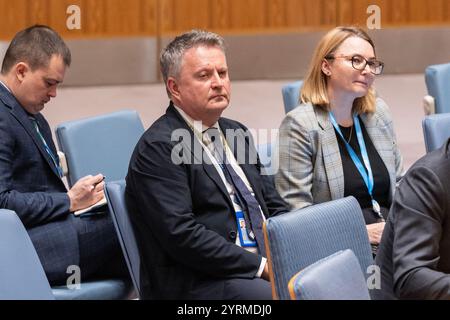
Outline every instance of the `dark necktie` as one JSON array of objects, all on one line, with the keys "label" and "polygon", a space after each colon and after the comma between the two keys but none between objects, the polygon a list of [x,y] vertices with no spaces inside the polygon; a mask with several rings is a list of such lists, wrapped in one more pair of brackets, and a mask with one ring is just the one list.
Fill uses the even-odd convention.
[{"label": "dark necktie", "polygon": [[257,243],[260,254],[265,257],[266,256],[265,252],[263,232],[262,233],[263,220],[259,204],[256,199],[251,193],[243,181],[230,164],[226,157],[225,149],[224,149],[219,130],[215,126],[204,131],[204,134],[208,135],[214,147],[212,151],[214,156],[222,168],[226,179],[234,188],[237,197],[245,213],[246,224],[252,230]]},{"label": "dark necktie", "polygon": [[41,133],[36,118],[32,116],[28,116],[31,121],[37,133],[43,144],[46,151],[49,155],[58,172],[59,175],[62,179],[63,175],[63,172],[59,162],[59,158],[56,156],[54,154],[48,145],[45,139]]}]

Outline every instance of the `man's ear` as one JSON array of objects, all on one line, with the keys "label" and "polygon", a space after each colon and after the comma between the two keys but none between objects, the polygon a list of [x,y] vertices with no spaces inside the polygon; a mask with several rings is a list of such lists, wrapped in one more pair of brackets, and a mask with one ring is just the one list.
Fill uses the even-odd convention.
[{"label": "man's ear", "polygon": [[175,99],[179,100],[180,96],[179,88],[176,79],[172,77],[168,77],[167,84],[168,91],[170,92],[171,97],[175,98]]},{"label": "man's ear", "polygon": [[30,70],[29,66],[25,63],[24,62],[20,62],[16,64],[14,68],[15,72],[15,74],[19,82],[23,82],[24,79],[26,75]]}]

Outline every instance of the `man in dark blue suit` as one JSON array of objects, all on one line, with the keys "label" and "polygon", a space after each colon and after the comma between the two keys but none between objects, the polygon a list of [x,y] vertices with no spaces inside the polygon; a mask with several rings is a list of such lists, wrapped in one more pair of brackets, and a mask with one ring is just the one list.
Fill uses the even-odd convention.
[{"label": "man in dark blue suit", "polygon": [[264,219],[287,211],[287,205],[278,194],[270,178],[262,174],[262,168],[256,153],[251,135],[245,126],[235,121],[220,117],[230,100],[230,83],[223,39],[214,33],[195,30],[175,38],[161,54],[161,70],[171,102],[165,114],[148,129],[138,143],[131,158],[127,177],[126,199],[141,255],[141,286],[144,298],[171,299],[271,299],[271,290],[263,238],[261,230]]},{"label": "man in dark blue suit", "polygon": [[74,216],[73,212],[89,207],[103,198],[103,178],[101,174],[81,178],[68,192],[62,180],[62,172],[49,125],[40,112],[46,103],[56,96],[57,87],[63,81],[66,69],[70,66],[71,56],[69,49],[56,32],[45,26],[33,26],[20,32],[15,36],[6,52],[1,69],[0,84],[0,207],[13,210],[17,213],[28,232],[51,284],[64,284],[70,275],[67,271],[69,266],[80,266],[82,281],[107,271],[99,269],[105,265],[113,265],[119,275],[126,275],[126,271],[123,267],[123,260],[111,220],[106,214],[81,217]]}]

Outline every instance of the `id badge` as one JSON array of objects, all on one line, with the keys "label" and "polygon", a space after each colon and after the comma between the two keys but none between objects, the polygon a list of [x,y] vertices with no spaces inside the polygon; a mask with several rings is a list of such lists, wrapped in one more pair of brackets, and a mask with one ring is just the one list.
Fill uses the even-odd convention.
[{"label": "id badge", "polygon": [[381,208],[377,201],[376,200],[372,200],[372,207],[374,212],[378,215],[382,222],[385,222],[385,220],[381,212]]},{"label": "id badge", "polygon": [[242,211],[237,211],[236,214],[237,228],[239,235],[240,242],[242,247],[256,247],[257,245],[256,241],[251,239],[248,235],[245,219]]}]

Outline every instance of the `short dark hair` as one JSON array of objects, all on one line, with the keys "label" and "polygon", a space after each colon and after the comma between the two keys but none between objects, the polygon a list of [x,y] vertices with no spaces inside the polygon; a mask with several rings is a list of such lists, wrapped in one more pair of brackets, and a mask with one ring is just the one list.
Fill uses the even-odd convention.
[{"label": "short dark hair", "polygon": [[47,67],[53,55],[60,55],[62,58],[66,66],[70,66],[71,62],[71,54],[69,49],[63,40],[56,31],[47,26],[41,25],[34,25],[23,30],[17,33],[12,40],[7,50],[2,64],[1,73],[4,74],[8,73],[15,64],[22,61],[27,63],[33,71],[39,68]]}]

